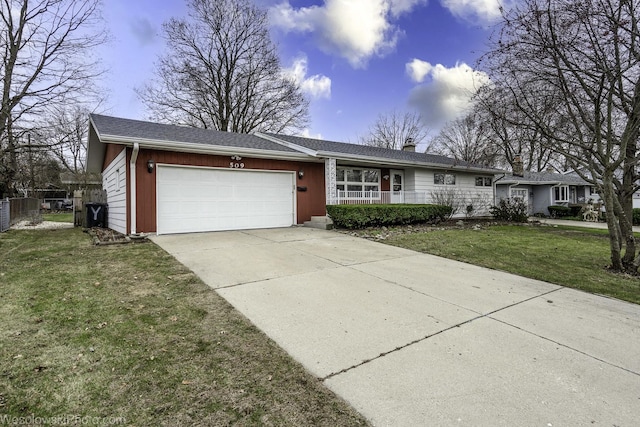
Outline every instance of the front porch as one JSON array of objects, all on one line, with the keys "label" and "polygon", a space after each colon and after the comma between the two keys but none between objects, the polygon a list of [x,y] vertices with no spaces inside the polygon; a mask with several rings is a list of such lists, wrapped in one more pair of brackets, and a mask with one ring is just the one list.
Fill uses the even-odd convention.
[{"label": "front porch", "polygon": [[325,159],[326,205],[404,204],[431,204],[451,206],[456,217],[467,216],[486,216],[490,214],[489,209],[493,202],[493,176],[476,172],[456,171],[409,167],[395,169],[381,164],[379,168],[368,166],[338,165],[335,159]]}]

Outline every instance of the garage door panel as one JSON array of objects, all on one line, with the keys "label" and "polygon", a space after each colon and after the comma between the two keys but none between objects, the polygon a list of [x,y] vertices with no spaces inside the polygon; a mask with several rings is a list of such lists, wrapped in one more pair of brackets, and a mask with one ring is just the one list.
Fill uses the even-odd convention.
[{"label": "garage door panel", "polygon": [[174,167],[160,164],[157,169],[157,234],[258,228],[281,227],[291,226],[294,222],[294,174],[289,172],[253,171],[204,168]]}]

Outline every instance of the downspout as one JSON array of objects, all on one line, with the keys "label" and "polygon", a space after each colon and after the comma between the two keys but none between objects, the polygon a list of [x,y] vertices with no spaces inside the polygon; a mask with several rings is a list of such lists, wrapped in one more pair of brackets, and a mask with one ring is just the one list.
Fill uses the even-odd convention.
[{"label": "downspout", "polygon": [[133,146],[133,149],[130,161],[130,216],[131,220],[130,235],[136,235],[137,233],[136,226],[137,228],[136,219],[137,217],[136,212],[137,206],[136,202],[137,198],[136,189],[136,163],[138,155],[139,149],[139,145],[136,141]]},{"label": "downspout", "polygon": [[492,189],[493,191],[493,204],[496,205],[497,205],[498,201],[497,200],[497,184],[501,179],[505,178],[506,174],[507,173],[503,173],[502,176],[499,177],[493,181]]}]

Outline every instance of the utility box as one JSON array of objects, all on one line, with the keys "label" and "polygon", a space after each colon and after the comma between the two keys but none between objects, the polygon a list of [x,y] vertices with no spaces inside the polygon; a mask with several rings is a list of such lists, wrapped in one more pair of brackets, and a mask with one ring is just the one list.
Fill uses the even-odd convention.
[{"label": "utility box", "polygon": [[85,203],[86,215],[86,228],[91,228],[96,227],[107,228],[107,204],[101,203]]}]

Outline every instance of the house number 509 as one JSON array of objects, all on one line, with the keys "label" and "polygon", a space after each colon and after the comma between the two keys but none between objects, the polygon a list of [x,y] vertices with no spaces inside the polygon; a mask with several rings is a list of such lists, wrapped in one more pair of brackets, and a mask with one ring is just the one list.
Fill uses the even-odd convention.
[{"label": "house number 509", "polygon": [[238,163],[230,162],[229,167],[231,168],[235,168],[240,169],[245,167],[244,163]]}]

